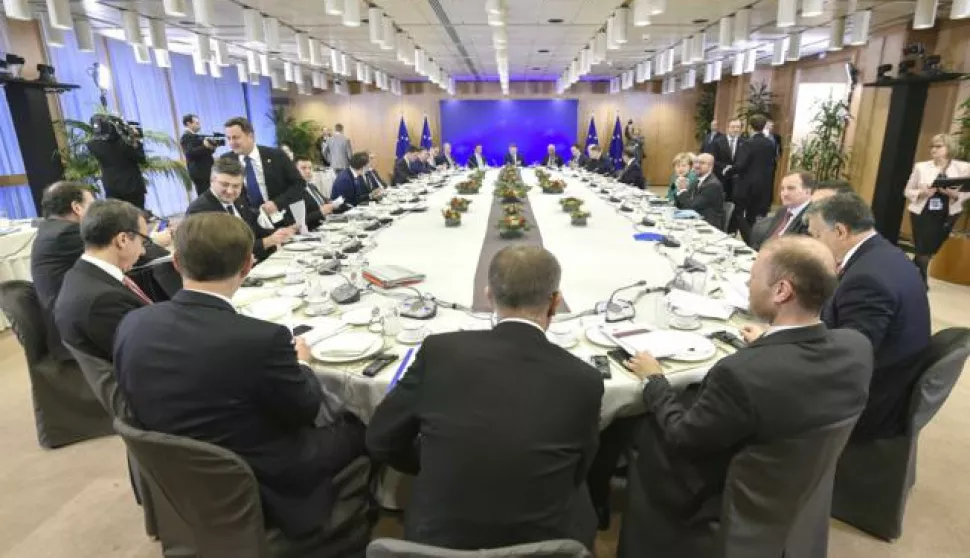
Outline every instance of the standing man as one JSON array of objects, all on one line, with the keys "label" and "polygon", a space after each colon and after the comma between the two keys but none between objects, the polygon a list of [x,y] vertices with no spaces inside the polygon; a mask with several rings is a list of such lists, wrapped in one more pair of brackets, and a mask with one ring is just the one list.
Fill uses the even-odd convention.
[{"label": "standing man", "polygon": [[199,134],[201,128],[201,124],[197,116],[193,114],[187,114],[182,119],[185,130],[181,136],[180,143],[186,162],[189,175],[196,189],[197,196],[208,190],[211,171],[214,160],[213,155],[216,147],[210,140]]},{"label": "standing man", "polygon": [[550,168],[560,168],[563,164],[562,158],[558,156],[556,152],[556,148],[554,144],[549,144],[547,147],[547,155],[545,156],[544,165]]},{"label": "standing man", "polygon": [[337,123],[334,127],[334,133],[327,141],[323,154],[324,160],[329,160],[331,168],[337,173],[348,168],[350,159],[352,152],[350,140],[343,134],[344,127],[341,123]]},{"label": "standing man", "polygon": [[[126,123],[117,117],[103,114],[96,114],[89,119],[94,130],[93,138],[87,143],[87,148],[97,161],[101,169],[102,181],[106,197],[126,201],[144,211],[147,186],[141,167],[147,160],[141,137],[138,128]],[[123,137],[119,130],[124,131],[127,136]]]},{"label": "standing man", "polygon": [[488,166],[483,154],[483,148],[481,144],[475,144],[474,153],[470,156],[467,162],[467,168],[473,168],[484,169]]},{"label": "standing man", "polygon": [[742,125],[740,120],[735,119],[729,122],[727,135],[717,134],[711,141],[710,152],[715,158],[714,173],[724,186],[727,201],[732,201],[734,188],[733,167],[739,147],[742,143],[741,134]]},{"label": "standing man", "polygon": [[449,169],[456,168],[458,165],[452,155],[452,147],[450,143],[444,143],[441,154],[436,158],[435,165],[439,167],[443,166]]},{"label": "standing man", "polygon": [[306,205],[306,224],[308,228],[312,230],[318,227],[322,223],[324,216],[333,212],[335,208],[334,206],[313,182],[313,168],[312,163],[308,158],[302,157],[297,157],[296,161],[296,165],[301,175],[306,182],[306,190],[303,198]]},{"label": "standing man", "polygon": [[815,185],[814,175],[807,171],[793,171],[784,177],[781,183],[779,194],[783,207],[777,211],[771,219],[766,219],[753,226],[750,246],[758,251],[764,243],[772,238],[788,234],[809,235],[808,226],[804,219],[804,212],[812,200],[812,195]]},{"label": "standing man", "polygon": [[713,150],[714,149],[715,141],[719,137],[724,136],[717,129],[717,120],[711,120],[709,132],[705,135],[699,150],[700,153],[708,153],[715,154]]},{"label": "standing man", "polygon": [[503,164],[509,166],[522,166],[523,162],[517,151],[517,146],[514,142],[509,145],[508,151],[504,158]]},{"label": "standing man", "polygon": [[751,228],[758,219],[766,215],[771,208],[776,148],[763,133],[766,121],[764,115],[754,115],[749,122],[754,134],[738,148],[734,165],[731,169],[735,175],[734,198],[735,205],[734,220],[741,235],[746,243],[751,242]]},{"label": "standing man", "polygon": [[783,149],[781,136],[775,132],[774,126],[775,124],[770,118],[766,123],[764,131],[764,135],[774,144],[776,150],[775,159],[776,165],[783,153]]},{"label": "standing man", "polygon": [[255,144],[253,124],[243,117],[229,119],[225,124],[227,144],[231,151],[222,157],[237,160],[243,166],[244,172],[245,201],[257,213],[264,212],[277,227],[293,224],[292,215],[280,216],[281,212],[288,209],[290,205],[303,199],[305,183],[293,162],[279,149]]}]

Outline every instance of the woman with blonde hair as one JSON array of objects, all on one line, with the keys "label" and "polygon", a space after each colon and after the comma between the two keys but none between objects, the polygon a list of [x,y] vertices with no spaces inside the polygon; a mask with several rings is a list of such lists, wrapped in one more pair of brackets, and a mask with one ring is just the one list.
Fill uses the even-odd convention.
[{"label": "woman with blonde hair", "polygon": [[676,203],[678,188],[681,183],[687,184],[683,188],[690,189],[696,188],[698,181],[698,177],[696,173],[693,169],[693,164],[696,157],[693,153],[683,152],[677,154],[672,161],[673,169],[673,173],[670,180],[666,198],[673,203]]},{"label": "woman with blonde hair", "polygon": [[937,179],[970,177],[970,163],[953,159],[958,153],[958,145],[954,137],[949,134],[938,134],[932,138],[930,149],[932,160],[916,163],[904,193],[909,202],[908,208],[910,212],[915,250],[914,260],[925,281],[928,277],[929,262],[949,236],[951,230],[960,213],[966,200],[970,197],[970,193],[961,193],[958,188],[946,188],[933,185]]}]

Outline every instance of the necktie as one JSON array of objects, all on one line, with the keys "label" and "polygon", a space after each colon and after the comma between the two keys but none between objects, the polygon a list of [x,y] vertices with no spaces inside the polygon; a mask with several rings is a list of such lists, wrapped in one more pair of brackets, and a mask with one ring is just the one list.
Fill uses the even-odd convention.
[{"label": "necktie", "polygon": [[134,294],[143,302],[147,305],[151,305],[153,302],[137,285],[134,281],[129,278],[130,277],[125,276],[122,280],[122,284]]},{"label": "necktie", "polygon": [[314,200],[320,206],[324,205],[324,201],[318,192],[315,186],[311,183],[307,183],[307,189]]},{"label": "necktie", "polygon": [[231,204],[228,204],[224,206],[227,213],[233,216],[237,216],[234,208]]},{"label": "necktie", "polygon": [[735,137],[731,137],[730,141],[731,155],[732,159],[736,158],[735,157],[736,147],[736,139]]},{"label": "necktie", "polygon": [[252,159],[248,156],[244,157],[245,163],[246,184],[247,194],[249,198],[250,205],[254,207],[260,207],[264,202],[262,194],[260,190],[258,181]]},{"label": "necktie", "polygon": [[794,215],[790,210],[786,210],[786,216],[776,227],[771,233],[770,237],[783,235],[788,226],[791,222]]}]

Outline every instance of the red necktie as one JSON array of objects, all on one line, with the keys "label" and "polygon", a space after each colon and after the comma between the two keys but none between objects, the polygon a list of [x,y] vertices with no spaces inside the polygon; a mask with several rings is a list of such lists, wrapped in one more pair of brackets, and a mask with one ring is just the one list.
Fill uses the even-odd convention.
[{"label": "red necktie", "polygon": [[147,305],[153,304],[153,302],[138,286],[134,281],[129,278],[130,277],[125,276],[122,281],[123,285],[131,291],[141,300]]},{"label": "red necktie", "polygon": [[787,214],[786,218],[778,224],[774,230],[773,230],[768,238],[780,235],[786,230],[792,219],[793,215],[791,211],[787,210],[786,212]]}]

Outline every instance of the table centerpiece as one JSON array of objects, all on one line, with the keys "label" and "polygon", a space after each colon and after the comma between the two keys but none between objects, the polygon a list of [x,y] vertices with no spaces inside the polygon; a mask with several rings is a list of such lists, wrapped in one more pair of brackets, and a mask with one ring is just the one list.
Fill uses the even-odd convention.
[{"label": "table centerpiece", "polygon": [[442,210],[442,214],[445,220],[445,227],[455,227],[460,226],[461,222],[461,213],[449,207],[447,207]]},{"label": "table centerpiece", "polygon": [[453,197],[449,202],[449,207],[454,210],[461,213],[467,212],[471,201],[470,199],[459,197]]}]

